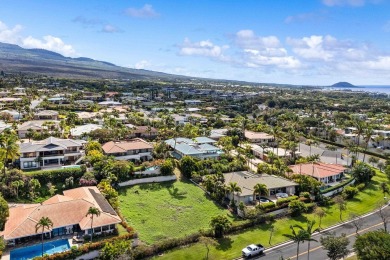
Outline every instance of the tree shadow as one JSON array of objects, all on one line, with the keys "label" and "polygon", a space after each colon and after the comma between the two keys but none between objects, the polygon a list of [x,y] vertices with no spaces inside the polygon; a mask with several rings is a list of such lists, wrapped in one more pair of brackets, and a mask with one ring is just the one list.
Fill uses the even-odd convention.
[{"label": "tree shadow", "polygon": [[143,184],[138,186],[139,189],[142,190],[146,190],[155,191],[159,190],[163,188],[163,187],[164,186],[159,183],[150,183],[146,184]]},{"label": "tree shadow", "polygon": [[181,200],[186,198],[187,192],[185,191],[178,191],[180,190],[176,187],[167,187],[167,189],[169,193],[171,196],[172,197],[176,199]]},{"label": "tree shadow", "polygon": [[308,219],[306,216],[302,215],[298,216],[296,216],[292,218],[298,222],[305,223],[307,223]]},{"label": "tree shadow", "polygon": [[233,240],[229,237],[226,237],[218,239],[218,245],[216,247],[217,251],[218,250],[226,251],[232,248],[232,244]]}]

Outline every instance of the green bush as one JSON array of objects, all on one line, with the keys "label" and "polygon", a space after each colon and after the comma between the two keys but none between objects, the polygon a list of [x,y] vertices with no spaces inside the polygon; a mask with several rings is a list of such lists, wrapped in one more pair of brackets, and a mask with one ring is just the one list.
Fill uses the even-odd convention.
[{"label": "green bush", "polygon": [[264,211],[268,211],[276,207],[275,203],[271,201],[271,202],[262,203],[258,205],[258,209],[259,208]]},{"label": "green bush", "polygon": [[[28,173],[27,175],[39,181],[41,185],[45,185],[50,182],[53,183],[60,183],[64,182],[66,178],[73,177],[75,181],[76,180],[82,177],[85,172],[85,167],[82,167],[78,168],[68,168],[52,170],[44,170]],[[74,182],[77,183],[76,181]]]},{"label": "green bush", "polygon": [[308,192],[301,192],[299,195],[300,197],[305,198],[310,200],[311,198],[310,193]]},{"label": "green bush", "polygon": [[356,188],[360,191],[364,190],[365,186],[366,186],[365,183],[361,183],[357,185]]},{"label": "green bush", "polygon": [[344,188],[342,195],[346,197],[344,198],[351,199],[356,195],[357,195],[359,191],[358,192],[358,188],[350,186],[348,186]]},{"label": "green bush", "polygon": [[293,216],[298,216],[300,215],[307,210],[306,204],[298,200],[294,200],[290,202],[288,208],[289,206],[289,213]]},{"label": "green bush", "polygon": [[299,199],[298,198],[298,196],[290,196],[290,197],[278,199],[276,203],[277,206],[281,206],[285,204],[287,204],[292,201],[295,200]]}]

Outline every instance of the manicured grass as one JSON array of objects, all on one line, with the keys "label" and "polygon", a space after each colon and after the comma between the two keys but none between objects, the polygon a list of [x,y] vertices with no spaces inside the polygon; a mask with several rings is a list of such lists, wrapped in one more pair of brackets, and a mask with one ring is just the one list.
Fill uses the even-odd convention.
[{"label": "manicured grass", "polygon": [[165,238],[182,237],[196,232],[203,228],[209,228],[209,223],[212,217],[221,214],[226,214],[230,219],[234,219],[228,211],[220,207],[210,200],[200,188],[189,182],[175,181],[176,182],[145,184],[133,186],[119,191],[119,197],[120,211],[125,218],[129,225],[133,226],[138,233],[141,240],[147,243],[152,243]]},{"label": "manicured grass", "polygon": [[[242,248],[253,243],[261,243],[266,247],[270,247],[269,243],[270,231],[270,224],[264,224],[229,236],[225,238],[218,240],[218,245],[211,248],[210,252],[209,259],[232,259],[240,256]],[[369,212],[375,209],[380,201],[383,201],[383,195],[379,183],[387,181],[386,175],[377,171],[377,174],[369,185],[352,200],[348,201],[347,205],[347,209],[343,214],[343,220],[349,219],[349,214],[353,213],[361,215]],[[273,245],[288,240],[282,235],[291,233],[289,226],[297,224],[304,226],[307,220],[316,218],[311,214],[305,214],[297,218],[287,218],[279,219],[274,222],[274,231],[271,243]],[[205,247],[198,243],[187,247],[174,250],[166,253],[160,257],[155,257],[158,259],[201,259],[206,252]],[[339,222],[339,213],[336,204],[328,207],[324,208],[328,215],[322,219],[322,228],[326,228]]]}]

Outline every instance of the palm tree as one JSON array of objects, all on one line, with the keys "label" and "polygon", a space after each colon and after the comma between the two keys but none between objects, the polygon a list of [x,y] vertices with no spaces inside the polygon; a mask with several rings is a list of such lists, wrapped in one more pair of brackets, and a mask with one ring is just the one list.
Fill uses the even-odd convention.
[{"label": "palm tree", "polygon": [[11,134],[4,138],[4,144],[3,142],[0,149],[2,150],[2,157],[4,166],[3,169],[3,174],[5,177],[6,171],[6,167],[8,160],[12,160],[13,161],[19,157],[19,145],[17,144],[18,138],[15,134]]},{"label": "palm tree", "polygon": [[256,201],[256,195],[263,196],[267,196],[268,194],[268,190],[267,185],[261,183],[257,183],[253,188],[253,200]]},{"label": "palm tree", "polygon": [[230,182],[228,185],[227,190],[232,193],[233,198],[232,199],[233,205],[235,202],[235,192],[237,193],[241,193],[242,190],[241,189],[236,182]]},{"label": "palm tree", "polygon": [[297,248],[296,259],[298,260],[299,254],[299,246],[302,241],[303,244],[307,237],[307,235],[306,231],[302,228],[299,229],[297,233],[295,229],[294,230],[294,226],[290,225],[290,228],[292,232],[292,234],[284,234],[284,236],[292,240],[296,243],[297,243]]},{"label": "palm tree", "polygon": [[40,228],[42,231],[41,235],[42,251],[42,256],[43,258],[44,250],[43,237],[45,229],[50,230],[53,226],[53,222],[47,217],[42,217],[39,221],[35,226],[35,232],[37,233]]},{"label": "palm tree", "polygon": [[366,152],[367,152],[369,143],[373,134],[374,134],[373,130],[370,126],[365,129],[363,134],[365,143],[366,143],[364,152],[363,157],[363,162],[365,162]]},{"label": "palm tree", "polygon": [[93,222],[94,216],[95,216],[99,217],[101,213],[99,209],[95,207],[90,207],[87,212],[86,217],[89,215],[92,217],[90,217],[91,219],[91,241],[90,241],[92,244],[93,235],[94,231],[93,226]]},{"label": "palm tree", "polygon": [[308,241],[307,258],[309,260],[310,260],[309,253],[310,255],[310,242],[313,241],[317,242],[317,240],[313,239],[312,236],[314,233],[319,231],[319,228],[313,229],[314,223],[315,225],[315,220],[310,220],[307,222],[307,226],[306,229],[303,229],[301,226],[297,225],[296,226],[296,227],[305,232],[306,232],[306,236],[305,241]]}]

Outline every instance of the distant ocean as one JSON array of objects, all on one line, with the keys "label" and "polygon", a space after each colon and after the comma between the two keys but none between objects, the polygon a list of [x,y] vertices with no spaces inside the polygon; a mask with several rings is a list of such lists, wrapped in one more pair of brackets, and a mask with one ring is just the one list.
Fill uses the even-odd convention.
[{"label": "distant ocean", "polygon": [[332,90],[330,89],[339,90],[345,90],[360,91],[378,93],[383,93],[390,94],[390,86],[357,86],[359,87],[351,88],[327,88],[325,89]]}]

